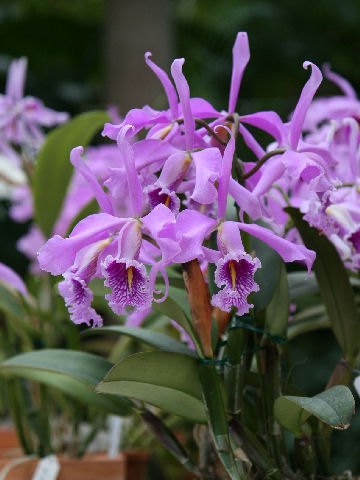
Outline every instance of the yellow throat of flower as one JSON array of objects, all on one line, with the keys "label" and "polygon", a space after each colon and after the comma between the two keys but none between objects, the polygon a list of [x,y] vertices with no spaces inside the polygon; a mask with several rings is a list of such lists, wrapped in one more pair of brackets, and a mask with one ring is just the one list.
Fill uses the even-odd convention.
[{"label": "yellow throat of flower", "polygon": [[236,274],[235,266],[235,262],[232,260],[230,260],[229,264],[230,274],[231,272],[232,284],[232,290],[235,290]]},{"label": "yellow throat of flower", "polygon": [[130,292],[131,292],[132,288],[133,272],[133,268],[131,265],[128,269],[127,267],[127,280]]}]

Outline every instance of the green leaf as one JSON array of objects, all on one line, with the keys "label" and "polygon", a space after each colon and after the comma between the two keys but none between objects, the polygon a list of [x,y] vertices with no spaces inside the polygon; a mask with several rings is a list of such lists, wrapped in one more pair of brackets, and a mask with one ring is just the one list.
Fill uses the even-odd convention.
[{"label": "green leaf", "polygon": [[4,285],[0,281],[0,311],[13,316],[20,320],[24,319],[25,313],[24,308],[23,308],[20,295],[15,290]]},{"label": "green leaf", "polygon": [[177,353],[155,351],[153,352],[145,352],[132,355],[122,360],[113,367],[96,389],[99,392],[125,396],[149,403],[180,416],[187,418],[199,423],[205,423],[206,419],[201,397],[201,392],[198,377],[198,365],[196,360],[190,356]]},{"label": "green leaf", "polygon": [[110,333],[114,333],[131,337],[155,348],[165,351],[180,353],[194,357],[196,357],[196,353],[188,348],[182,343],[164,334],[147,329],[138,327],[130,327],[114,325],[115,326],[111,326],[96,328],[92,328],[84,331],[82,335],[88,335]]},{"label": "green leaf", "polygon": [[152,307],[153,310],[164,315],[173,320],[185,330],[189,334],[193,341],[196,347],[197,352],[201,355],[202,350],[196,333],[191,322],[187,316],[184,311],[176,301],[172,298],[169,295],[164,302],[159,303],[153,302]]},{"label": "green leaf", "polygon": [[251,299],[256,311],[264,310],[270,302],[272,297],[273,297],[276,285],[276,281],[279,275],[280,260],[281,260],[280,256],[271,248],[267,244],[256,238],[251,237],[251,249],[255,251],[256,255],[261,260],[262,267],[255,272],[254,278],[260,287],[258,292],[252,294]]},{"label": "green leaf", "polygon": [[214,365],[209,364],[204,362],[200,362],[198,370],[200,383],[208,421],[214,441],[218,456],[226,470],[232,480],[238,480],[242,478],[247,478],[243,474],[243,472],[238,470],[238,465],[235,461],[234,455],[230,441],[227,418],[219,376],[216,371]]},{"label": "green leaf", "polygon": [[319,289],[315,275],[313,272],[307,277],[307,273],[300,271],[298,272],[294,272],[288,273],[289,296],[291,300],[301,296],[306,295],[317,293]]},{"label": "green leaf", "polygon": [[321,421],[333,428],[343,430],[348,428],[354,414],[355,402],[350,390],[344,386],[340,385],[331,388],[311,398],[296,396],[283,396],[276,399],[274,407],[274,414],[279,423],[285,428],[297,435],[301,435],[301,427],[312,414]]},{"label": "green leaf", "polygon": [[47,239],[50,236],[54,225],[61,210],[70,180],[72,175],[73,167],[70,161],[70,152],[72,148],[80,145],[85,147],[90,141],[96,132],[100,130],[109,117],[107,113],[102,111],[94,111],[79,115],[65,124],[54,129],[47,137],[38,155],[33,181],[33,189],[35,216],[36,221]]},{"label": "green leaf", "polygon": [[265,329],[274,335],[285,337],[287,332],[289,313],[289,295],[286,268],[284,262],[280,261],[279,266],[278,277],[276,283],[276,287],[272,298],[267,308],[266,313]]},{"label": "green leaf", "polygon": [[330,322],[335,336],[346,358],[351,360],[355,358],[360,348],[360,321],[354,296],[347,272],[341,259],[334,245],[329,241],[325,235],[320,235],[318,231],[303,220],[302,215],[298,209],[292,208],[286,208],[287,213],[291,216],[307,248],[314,250],[316,253],[316,260],[313,267],[316,275],[323,301],[326,307]]},{"label": "green leaf", "polygon": [[43,349],[22,354],[8,359],[0,364],[0,375],[6,378],[19,377],[42,383],[55,388],[85,403],[119,415],[129,415],[129,402],[125,399],[119,399],[106,396],[101,396],[95,393],[94,388],[113,365],[103,358],[84,352],[59,349]]}]

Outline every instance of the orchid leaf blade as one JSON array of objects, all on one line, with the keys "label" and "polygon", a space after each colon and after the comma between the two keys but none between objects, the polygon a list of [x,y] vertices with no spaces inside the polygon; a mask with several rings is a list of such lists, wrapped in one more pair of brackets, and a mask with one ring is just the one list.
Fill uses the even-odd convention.
[{"label": "orchid leaf blade", "polygon": [[326,308],[333,332],[343,352],[345,357],[351,359],[355,358],[360,348],[360,319],[355,300],[355,298],[346,269],[334,245],[327,239],[325,235],[321,235],[318,231],[303,220],[302,215],[298,209],[292,208],[286,208],[287,213],[291,216],[303,240],[306,247],[316,252],[316,259],[313,268],[315,272],[319,286],[321,295]]},{"label": "orchid leaf blade", "polygon": [[167,335],[147,329],[139,327],[130,327],[115,325],[111,326],[101,327],[94,329],[92,328],[85,331],[82,335],[88,335],[112,333],[131,337],[159,350],[179,353],[191,356],[196,358],[196,353],[188,348],[188,347],[179,341]]},{"label": "orchid leaf blade", "polygon": [[7,378],[19,377],[44,384],[57,389],[83,403],[100,408],[110,413],[121,415],[126,415],[130,413],[130,402],[126,399],[99,395],[95,393],[94,389],[97,384],[106,374],[113,364],[98,356],[83,352],[59,349],[44,349],[24,353],[8,359],[0,364],[0,376]]},{"label": "orchid leaf blade", "polygon": [[101,129],[105,122],[109,120],[108,114],[103,111],[92,111],[77,116],[65,124],[54,129],[47,137],[42,147],[39,152],[35,169],[32,188],[33,190],[35,214],[36,221],[47,239],[51,234],[55,223],[61,210],[73,170],[73,167],[70,161],[70,151],[75,147],[80,146],[87,146],[95,133]]},{"label": "orchid leaf blade", "polygon": [[97,392],[123,396],[133,398],[153,405],[182,417],[187,418],[198,423],[206,423],[206,418],[201,396],[201,391],[198,376],[198,364],[195,358],[178,353],[154,351],[138,353],[125,358],[115,365],[96,388]]},{"label": "orchid leaf blade", "polygon": [[274,414],[279,423],[285,428],[296,435],[301,435],[302,430],[302,426],[308,419],[312,415],[324,423],[335,429],[344,430],[348,428],[354,414],[355,402],[351,392],[348,388],[342,385],[338,385],[310,398],[297,396],[283,396],[276,399],[274,406]]}]

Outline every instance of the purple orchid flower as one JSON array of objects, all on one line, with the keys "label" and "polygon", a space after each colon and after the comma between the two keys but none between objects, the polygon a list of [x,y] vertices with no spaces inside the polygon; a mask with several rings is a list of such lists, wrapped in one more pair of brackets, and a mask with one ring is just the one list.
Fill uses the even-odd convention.
[{"label": "purple orchid flower", "polygon": [[225,287],[212,297],[212,305],[219,307],[221,310],[229,312],[232,306],[237,307],[240,316],[247,313],[252,306],[247,302],[247,298],[250,293],[258,290],[258,286],[253,279],[256,270],[262,266],[258,258],[253,258],[244,251],[239,229],[258,238],[266,243],[278,253],[286,262],[301,261],[307,265],[309,273],[315,258],[315,252],[309,250],[302,245],[296,245],[279,237],[266,228],[253,224],[225,221],[226,203],[230,181],[235,142],[233,137],[230,133],[230,139],[225,149],[218,191],[218,242],[219,252],[213,251],[207,248],[203,249],[208,260],[216,264],[215,281],[219,288]]}]

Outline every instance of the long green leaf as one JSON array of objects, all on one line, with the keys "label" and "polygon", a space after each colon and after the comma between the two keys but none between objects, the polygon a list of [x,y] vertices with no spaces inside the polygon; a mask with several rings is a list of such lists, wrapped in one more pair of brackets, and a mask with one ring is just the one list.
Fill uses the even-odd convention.
[{"label": "long green leaf", "polygon": [[354,295],[347,272],[341,259],[333,244],[329,241],[325,235],[320,235],[318,231],[303,220],[302,215],[298,209],[292,208],[287,208],[286,210],[292,218],[306,246],[316,252],[316,260],[313,267],[317,278],[322,298],[327,310],[328,316],[335,336],[346,358],[352,360],[355,358],[360,348],[360,321]]},{"label": "long green leaf", "polygon": [[[214,365],[200,362],[198,370],[199,372],[199,378],[208,421],[214,441],[217,453],[231,480],[237,480],[246,478],[240,464],[236,463],[229,436],[227,419],[220,382],[220,378],[215,369]],[[239,472],[238,465],[241,470]]]},{"label": "long green leaf", "polygon": [[280,260],[280,256],[271,248],[267,244],[256,238],[251,237],[251,248],[255,251],[256,255],[261,261],[262,267],[256,271],[254,279],[260,287],[258,292],[252,294],[251,298],[254,305],[255,310],[259,311],[267,307],[273,297],[276,285],[276,280],[279,274]]},{"label": "long green leaf", "polygon": [[122,360],[113,367],[96,389],[99,392],[125,396],[149,403],[180,416],[187,418],[199,423],[204,423],[206,419],[201,397],[201,391],[198,378],[198,365],[196,360],[190,356],[177,353],[155,351],[153,352],[145,352],[132,355]]},{"label": "long green leaf", "polygon": [[333,428],[343,430],[348,428],[354,413],[355,404],[354,399],[349,389],[342,385],[338,385],[327,390],[311,398],[295,396],[284,396],[280,397],[275,401],[274,410],[274,414],[279,423],[285,428],[297,435],[301,435],[301,427],[312,414],[321,421]]},{"label": "long green leaf", "polygon": [[266,315],[265,330],[269,331],[270,333],[284,337],[286,336],[289,314],[289,294],[286,270],[284,262],[280,262],[279,265],[278,277],[276,283],[274,294],[266,310]]},{"label": "long green leaf", "polygon": [[70,153],[71,149],[79,145],[86,146],[90,141],[96,132],[100,130],[109,117],[107,113],[102,111],[94,111],[79,115],[65,124],[54,129],[47,137],[38,155],[33,181],[33,190],[35,214],[35,219],[47,239],[50,236],[54,225],[61,210],[68,186],[72,175],[73,167],[70,161]]},{"label": "long green leaf", "polygon": [[45,384],[54,387],[63,392],[87,404],[95,406],[116,414],[123,415],[130,414],[129,402],[125,399],[112,398],[108,396],[101,396],[95,393],[94,388],[106,374],[112,366],[110,362],[100,357],[88,353],[76,351],[57,349],[45,349],[28,352],[8,359],[0,364],[0,375],[6,378],[20,377]]},{"label": "long green leaf", "polygon": [[164,302],[159,303],[153,302],[152,307],[153,310],[164,315],[173,320],[185,330],[189,335],[192,339],[196,347],[198,353],[201,354],[202,350],[196,333],[191,322],[187,316],[184,311],[176,301],[172,298],[169,295]]},{"label": "long green leaf", "polygon": [[121,335],[125,335],[131,337],[155,348],[165,351],[180,353],[194,357],[196,357],[196,353],[188,348],[182,343],[164,334],[147,329],[138,327],[128,327],[115,325],[113,326],[102,327],[93,329],[93,328],[84,331],[83,335],[87,335],[113,333]]}]

